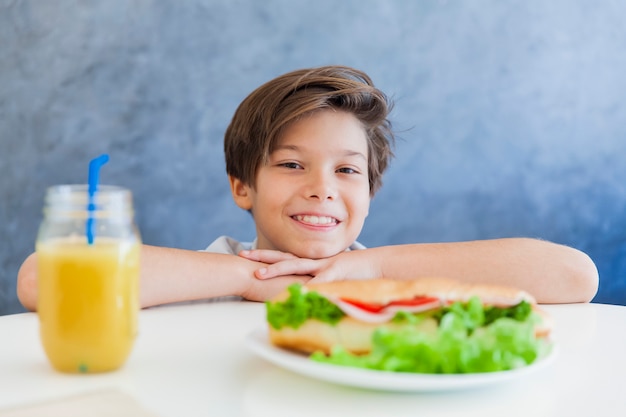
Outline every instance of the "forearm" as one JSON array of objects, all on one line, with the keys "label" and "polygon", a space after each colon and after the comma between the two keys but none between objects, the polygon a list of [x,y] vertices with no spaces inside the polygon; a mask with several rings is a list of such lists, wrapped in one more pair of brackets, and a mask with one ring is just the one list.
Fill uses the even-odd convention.
[{"label": "forearm", "polygon": [[[245,282],[253,280],[253,271],[261,265],[240,258],[236,256],[143,245],[141,250],[140,301],[141,308],[161,304],[231,295],[242,295],[245,290]],[[24,262],[20,268],[17,279],[17,295],[24,308],[33,311],[37,309],[38,286],[37,281],[37,256],[34,252]]]},{"label": "forearm", "polygon": [[[281,284],[286,285],[287,279],[280,280],[263,286],[259,285],[253,275],[253,271],[265,265],[232,255],[192,251],[143,245],[141,254],[140,303],[142,307],[146,307],[174,302],[210,298],[228,295],[237,295],[256,300],[265,299],[281,289]],[[38,293],[37,278],[37,265],[36,254],[32,253],[23,263],[18,273],[17,284],[17,294],[20,301],[25,308],[32,311],[36,310]]]},{"label": "forearm", "polygon": [[252,279],[254,269],[260,267],[244,260],[232,255],[194,251],[145,245],[142,248],[141,278],[140,285],[140,302],[143,307],[182,301],[211,298],[229,295],[242,295],[245,290],[245,282]]},{"label": "forearm", "polygon": [[201,252],[143,245],[142,254],[142,265],[140,298],[142,307],[164,304],[173,302],[213,298],[223,296],[239,296],[252,301],[266,301],[294,282],[306,282],[311,278],[307,276],[283,276],[268,280],[259,280],[254,277],[254,271],[266,266],[267,264],[232,255],[206,252]]},{"label": "forearm", "polygon": [[595,295],[598,285],[598,274],[595,265],[584,253],[569,247],[535,239],[516,238],[450,243],[401,245],[369,249],[373,258],[378,260],[381,276],[397,279],[409,279],[418,276],[439,276],[479,283],[501,284],[513,286],[523,289],[534,295],[540,303],[588,302]]}]

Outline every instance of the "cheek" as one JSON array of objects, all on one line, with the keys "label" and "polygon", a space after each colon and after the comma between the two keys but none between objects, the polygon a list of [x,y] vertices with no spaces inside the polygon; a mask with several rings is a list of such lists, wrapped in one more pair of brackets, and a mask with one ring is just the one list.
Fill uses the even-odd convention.
[{"label": "cheek", "polygon": [[369,213],[369,200],[365,208],[364,213],[364,219],[368,217]]},{"label": "cheek", "polygon": [[352,207],[353,211],[358,213],[364,218],[368,217],[369,212],[369,208],[371,199],[369,195],[369,187],[366,192],[362,193],[357,197],[352,200]]}]

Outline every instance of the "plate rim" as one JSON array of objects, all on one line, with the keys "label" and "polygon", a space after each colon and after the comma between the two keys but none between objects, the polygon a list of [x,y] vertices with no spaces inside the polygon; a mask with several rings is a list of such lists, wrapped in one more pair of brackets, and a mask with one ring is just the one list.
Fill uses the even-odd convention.
[{"label": "plate rim", "polygon": [[301,375],[345,386],[386,391],[434,392],[476,388],[494,384],[522,377],[545,368],[551,364],[557,355],[557,345],[552,341],[551,353],[528,366],[511,370],[493,372],[458,374],[434,374],[404,373],[353,368],[311,361],[308,356],[273,345],[269,340],[267,328],[258,328],[248,333],[245,339],[247,348],[261,358],[279,367]]}]

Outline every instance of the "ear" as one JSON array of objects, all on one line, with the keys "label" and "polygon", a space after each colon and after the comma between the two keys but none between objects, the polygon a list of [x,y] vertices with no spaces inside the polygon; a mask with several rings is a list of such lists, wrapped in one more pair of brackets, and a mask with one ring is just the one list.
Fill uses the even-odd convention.
[{"label": "ear", "polygon": [[231,193],[235,203],[241,208],[248,211],[252,210],[252,197],[251,188],[249,185],[245,184],[239,179],[229,175],[229,180],[231,189]]}]

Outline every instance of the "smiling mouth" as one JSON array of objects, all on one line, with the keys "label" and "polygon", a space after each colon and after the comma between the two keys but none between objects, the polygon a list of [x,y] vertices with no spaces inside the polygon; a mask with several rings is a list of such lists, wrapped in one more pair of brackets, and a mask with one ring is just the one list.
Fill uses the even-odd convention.
[{"label": "smiling mouth", "polygon": [[310,225],[315,225],[326,226],[335,225],[339,223],[339,222],[336,218],[325,216],[300,215],[294,215],[296,216],[292,216],[293,219],[299,222]]}]

